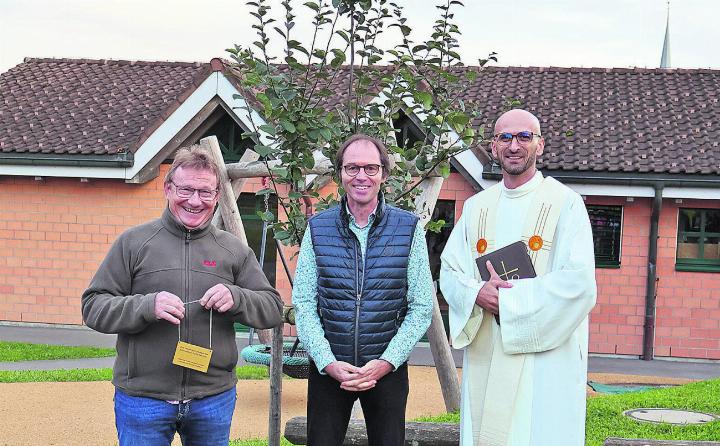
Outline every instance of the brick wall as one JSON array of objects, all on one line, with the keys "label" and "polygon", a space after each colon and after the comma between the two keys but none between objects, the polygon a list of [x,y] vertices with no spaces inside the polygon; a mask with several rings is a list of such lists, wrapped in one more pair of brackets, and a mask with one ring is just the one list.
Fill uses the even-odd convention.
[{"label": "brick wall", "polygon": [[[675,271],[675,253],[677,242],[677,230],[678,208],[720,208],[720,203],[707,200],[684,200],[680,205],[673,200],[664,200],[659,226],[657,274],[658,278],[655,347],[655,356],[703,359],[720,359],[720,273]],[[637,198],[630,203],[624,198],[599,197],[586,197],[586,204],[623,206],[621,264],[619,268],[596,268],[596,277],[598,288],[597,304],[590,316],[590,352],[599,353],[638,356],[642,351],[647,271],[647,259],[652,199]],[[455,184],[451,179],[441,198],[452,199],[452,190],[464,181],[461,176]],[[456,205],[456,219],[460,217],[465,191],[460,190]]]},{"label": "brick wall", "polygon": [[664,200],[659,227],[657,300],[655,344],[655,356],[666,356],[708,359],[720,359],[720,273],[675,271],[675,254],[677,243],[677,225],[679,208],[720,208],[720,202],[708,200],[683,200],[681,204],[671,200]]},{"label": "brick wall", "polygon": [[640,355],[642,351],[642,342],[645,306],[645,294],[647,275],[647,261],[651,208],[651,199],[636,199],[632,202],[628,202],[623,198],[587,197],[585,205],[611,205],[623,207],[623,222],[621,244],[621,264],[619,269],[611,268],[596,268],[596,278],[598,289],[597,305],[591,314],[590,323],[590,351],[596,353],[628,355]]},{"label": "brick wall", "polygon": [[25,177],[0,177],[0,305],[0,320],[72,324],[81,324],[80,298],[96,268],[119,233],[127,228],[159,216],[165,206],[162,190],[162,181],[158,180],[142,185],[127,184],[118,180],[91,180],[86,183],[73,179],[46,177],[39,181]]},{"label": "brick wall", "polygon": [[[81,324],[80,297],[96,268],[119,233],[128,228],[159,216],[165,207],[161,180],[168,166],[163,164],[159,178],[143,185],[127,184],[118,180],[92,180],[83,184],[78,179],[45,178],[40,181],[24,177],[0,177],[0,282],[0,320],[30,322]],[[678,207],[720,208],[719,202],[685,200],[680,204],[665,199],[661,215],[659,239],[656,338],[655,355],[720,360],[720,273],[675,272],[675,250],[677,239]],[[586,204],[623,206],[622,257],[619,269],[597,268],[598,302],[590,317],[590,352],[638,356],[642,351],[648,240],[651,199],[641,199],[629,203],[623,198],[587,197]],[[464,201],[476,192],[460,174],[454,173],[444,183],[439,199],[456,200],[456,219],[460,216]],[[279,258],[276,267],[277,287],[286,302],[290,302],[291,287]],[[283,248],[292,273],[296,260],[296,248]],[[260,180],[251,180],[245,188],[246,193],[261,189]],[[322,193],[333,191],[332,183]]]},{"label": "brick wall", "polygon": [[[91,180],[85,183],[72,179],[46,177],[39,181],[25,177],[0,177],[0,258],[0,320],[11,321],[68,324],[81,324],[80,298],[95,271],[117,236],[127,228],[143,223],[160,216],[166,205],[163,193],[162,180],[169,166],[162,165],[159,177],[145,184],[128,184],[120,180]],[[278,262],[277,277],[282,279],[280,285],[286,287],[281,294],[289,300],[289,288],[282,265]],[[260,180],[250,180],[243,191],[254,192],[261,188]]]}]

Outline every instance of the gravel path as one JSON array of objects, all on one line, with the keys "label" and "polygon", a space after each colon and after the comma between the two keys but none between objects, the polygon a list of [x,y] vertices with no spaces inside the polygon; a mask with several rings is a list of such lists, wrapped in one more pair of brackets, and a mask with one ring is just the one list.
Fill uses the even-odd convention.
[{"label": "gravel path", "polygon": [[[47,445],[117,445],[112,402],[113,386],[108,382],[90,382],[86,383],[28,383],[0,384],[0,445],[16,446]],[[239,382],[237,388],[238,398],[231,430],[231,438],[267,438],[269,380],[248,380]],[[407,412],[408,420],[423,415],[438,414],[445,411],[440,388],[434,368],[426,367],[410,367],[410,395]],[[306,380],[283,380],[282,424],[294,416],[305,415]],[[648,383],[681,384],[691,380],[609,374],[591,374],[589,380],[607,383]]]}]

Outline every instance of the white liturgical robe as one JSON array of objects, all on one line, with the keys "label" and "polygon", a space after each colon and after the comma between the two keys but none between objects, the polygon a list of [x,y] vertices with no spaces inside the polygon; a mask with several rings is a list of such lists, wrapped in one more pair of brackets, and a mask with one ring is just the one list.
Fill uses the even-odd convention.
[{"label": "white liturgical robe", "polygon": [[[510,280],[514,287],[499,289],[499,326],[492,315],[474,304],[477,294],[484,284],[477,273],[477,222],[467,221],[466,216],[478,214],[472,210],[483,191],[468,200],[443,252],[440,286],[450,309],[450,332],[455,348],[465,348],[461,399],[461,446],[584,446],[588,339],[588,315],[596,299],[593,239],[588,215],[581,196],[562,185],[567,191],[555,232],[545,274],[529,279]],[[531,181],[515,189],[508,189],[502,184],[495,212],[494,233],[495,247],[502,247],[521,239],[525,221],[533,201],[542,199],[537,193],[544,177],[538,172]],[[520,364],[514,388],[505,390],[511,384],[494,365]],[[484,419],[498,425],[483,429],[482,440],[473,445],[480,428],[477,421]],[[507,426],[506,431],[496,435],[493,429]],[[469,324],[470,320],[479,316],[482,323]],[[496,418],[507,418],[506,422],[495,423]],[[497,395],[506,395],[513,400],[507,401]]]}]

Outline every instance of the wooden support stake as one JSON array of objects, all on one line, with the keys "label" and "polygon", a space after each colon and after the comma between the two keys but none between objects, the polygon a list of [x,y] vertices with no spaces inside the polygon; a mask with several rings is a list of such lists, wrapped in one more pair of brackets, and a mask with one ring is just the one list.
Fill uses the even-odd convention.
[{"label": "wooden support stake", "polygon": [[[231,181],[231,186],[233,194],[233,199],[237,202],[238,197],[249,178],[239,178]],[[250,162],[259,160],[259,155],[251,149],[247,149],[243,154],[239,162]],[[221,212],[215,212],[212,222],[217,228],[225,228]]]},{"label": "wooden support stake", "polygon": [[[218,167],[220,178],[218,178],[218,187],[220,191],[220,211],[227,231],[240,238],[243,243],[247,244],[247,241],[234,194],[218,142],[216,136],[211,136],[200,141],[201,145],[209,149]],[[281,429],[280,424],[282,377],[282,357],[283,323],[273,329],[272,350],[272,356],[270,370],[271,375],[270,398],[270,407],[268,431],[269,446],[280,446],[280,435]]]},{"label": "wooden support stake", "polygon": [[280,446],[281,436],[281,411],[282,379],[283,351],[283,325],[281,324],[272,330],[272,340],[270,372],[270,399],[268,433],[268,446]]},{"label": "wooden support stake", "polygon": [[211,153],[218,167],[219,175],[218,182],[220,211],[224,224],[226,230],[239,238],[243,243],[247,245],[247,240],[237,204],[220,148],[217,138],[214,135],[200,140],[200,145],[208,149]]},{"label": "wooden support stake", "polygon": [[[259,177],[263,177],[268,175],[268,166],[262,161],[255,161],[251,162],[240,162],[226,165],[228,174],[231,179]],[[316,174],[320,175],[331,171],[332,165],[331,161],[325,157],[317,159],[315,166],[311,169],[301,169],[304,175]],[[267,162],[271,170],[282,167],[282,161],[278,160],[271,160]]]},{"label": "wooden support stake", "polygon": [[[458,375],[444,328],[436,292],[433,286],[433,310],[431,324],[427,334],[441,387],[447,412],[455,411],[460,408],[460,392]],[[431,177],[426,179],[418,186],[422,191],[415,200],[416,211],[423,225],[430,221],[443,181],[443,177]]]}]

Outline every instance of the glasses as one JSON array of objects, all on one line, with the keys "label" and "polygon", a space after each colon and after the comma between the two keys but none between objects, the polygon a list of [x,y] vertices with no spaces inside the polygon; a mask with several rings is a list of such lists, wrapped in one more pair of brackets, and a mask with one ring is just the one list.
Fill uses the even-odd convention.
[{"label": "glasses", "polygon": [[218,190],[198,189],[193,188],[184,186],[180,186],[171,181],[175,188],[177,196],[181,198],[188,199],[192,197],[197,192],[199,198],[203,201],[212,201],[216,197]]},{"label": "glasses", "polygon": [[380,171],[381,165],[375,164],[368,164],[363,166],[353,165],[347,165],[343,166],[343,169],[348,176],[354,177],[358,175],[361,169],[364,171],[367,176],[375,176]]},{"label": "glasses", "polygon": [[542,135],[527,131],[522,131],[514,134],[507,132],[499,133],[494,136],[498,144],[502,146],[509,146],[512,142],[514,137],[520,145],[524,146],[531,143],[535,137],[539,137]]}]

